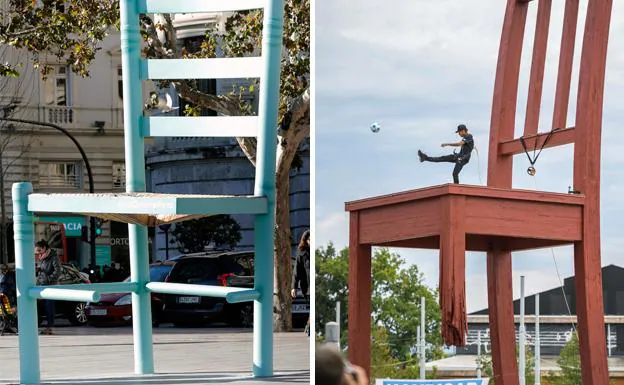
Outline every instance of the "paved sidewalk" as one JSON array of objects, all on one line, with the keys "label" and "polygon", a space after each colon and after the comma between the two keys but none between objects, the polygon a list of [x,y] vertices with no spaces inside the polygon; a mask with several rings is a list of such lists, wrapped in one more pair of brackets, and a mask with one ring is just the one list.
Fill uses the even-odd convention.
[{"label": "paved sidewalk", "polygon": [[[277,376],[269,379],[251,379],[252,349],[252,335],[249,330],[224,328],[202,328],[196,329],[154,328],[154,354],[156,375],[139,376],[133,375],[133,352],[131,328],[126,327],[120,328],[60,327],[53,336],[40,336],[40,347],[42,382],[53,384],[91,384],[95,385],[130,384],[142,385],[191,384],[225,384],[246,385],[271,383],[288,384],[308,384],[310,380],[309,361],[309,340],[303,332],[275,334],[274,367]],[[0,384],[16,384],[19,376],[17,337],[12,335],[0,336]]]}]

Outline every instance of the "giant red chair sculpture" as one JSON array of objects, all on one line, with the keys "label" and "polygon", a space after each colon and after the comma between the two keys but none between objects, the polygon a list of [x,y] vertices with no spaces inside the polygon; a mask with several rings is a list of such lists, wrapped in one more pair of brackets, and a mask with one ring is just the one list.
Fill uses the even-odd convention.
[{"label": "giant red chair sculpture", "polygon": [[[577,301],[578,331],[580,344],[583,384],[601,385],[608,384],[600,251],[600,159],[603,98],[607,47],[612,0],[589,0],[582,48],[575,125],[566,128],[579,4],[579,0],[566,0],[552,130],[538,131],[547,42],[552,0],[537,0],[537,20],[523,138],[514,138],[514,134],[521,55],[529,1],[508,0],[501,38],[494,91],[490,132],[487,187],[450,184],[350,202],[345,205],[350,214],[349,329],[349,359],[355,364],[370,368],[371,254],[371,246],[440,249],[440,298],[442,313],[442,334],[447,345],[464,346],[467,327],[465,303],[465,250],[487,252],[488,297],[494,374],[497,385],[515,385],[519,383],[515,349],[516,344],[513,312],[511,252],[515,251],[573,244]],[[513,156],[526,153],[522,141],[530,149],[574,143],[574,194],[569,194],[512,189]]]}]

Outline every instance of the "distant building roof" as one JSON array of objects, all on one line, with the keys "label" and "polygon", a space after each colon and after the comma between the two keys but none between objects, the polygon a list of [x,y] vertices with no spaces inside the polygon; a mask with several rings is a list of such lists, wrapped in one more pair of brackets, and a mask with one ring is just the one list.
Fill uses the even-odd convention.
[{"label": "distant building roof", "polygon": [[[576,302],[574,276],[570,276],[563,280],[563,286],[556,287],[539,293],[540,297],[540,315],[565,316],[576,315]],[[603,288],[603,299],[605,307],[605,315],[624,316],[624,267],[611,264],[602,268]],[[525,314],[535,314],[535,293],[525,297]],[[514,314],[520,314],[520,299],[514,300]],[[469,313],[472,315],[488,315],[488,308]],[[563,295],[565,291],[565,300]]]}]

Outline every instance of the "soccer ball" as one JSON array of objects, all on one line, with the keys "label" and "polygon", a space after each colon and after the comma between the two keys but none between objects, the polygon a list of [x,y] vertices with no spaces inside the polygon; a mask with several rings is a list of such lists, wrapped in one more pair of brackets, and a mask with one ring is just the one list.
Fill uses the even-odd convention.
[{"label": "soccer ball", "polygon": [[370,129],[373,133],[377,133],[379,132],[381,127],[380,126],[377,122],[375,122],[371,124]]}]

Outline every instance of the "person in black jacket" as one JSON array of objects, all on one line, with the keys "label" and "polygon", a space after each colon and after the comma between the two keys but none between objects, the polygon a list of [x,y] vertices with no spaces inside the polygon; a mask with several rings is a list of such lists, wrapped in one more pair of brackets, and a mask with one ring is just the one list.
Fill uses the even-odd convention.
[{"label": "person in black jacket", "polygon": [[310,231],[308,230],[303,233],[298,246],[294,277],[292,291],[292,297],[296,299],[297,289],[301,289],[303,295],[307,298],[309,297],[310,260]]},{"label": "person in black jacket", "polygon": [[[303,233],[298,246],[297,255],[294,274],[293,285],[291,293],[292,299],[296,298],[298,288],[300,288],[305,298],[309,301],[310,265],[310,231],[308,230]],[[310,321],[309,318],[304,332],[309,336],[310,334]]]},{"label": "person in black jacket", "polygon": [[13,276],[9,271],[8,265],[4,264],[0,266],[0,293],[4,294],[8,297],[11,304],[15,304],[16,294],[16,283]]},{"label": "person in black jacket", "polygon": [[459,175],[465,165],[469,163],[474,146],[474,140],[472,134],[468,133],[467,125],[461,124],[457,127],[456,133],[462,138],[459,142],[449,143],[443,143],[441,147],[460,147],[459,153],[454,152],[453,154],[435,157],[429,156],[420,150],[418,150],[418,155],[421,162],[447,162],[455,164],[452,175],[453,175],[453,180],[455,184],[459,184]]},{"label": "person in black jacket", "polygon": [[[39,272],[37,278],[37,284],[40,286],[57,285],[62,271],[61,261],[56,253],[45,240],[40,240],[35,245],[35,256],[39,264]],[[53,334],[52,329],[54,327],[55,311],[55,305],[53,300],[44,300],[46,312],[47,328],[42,330],[41,334]]]}]

